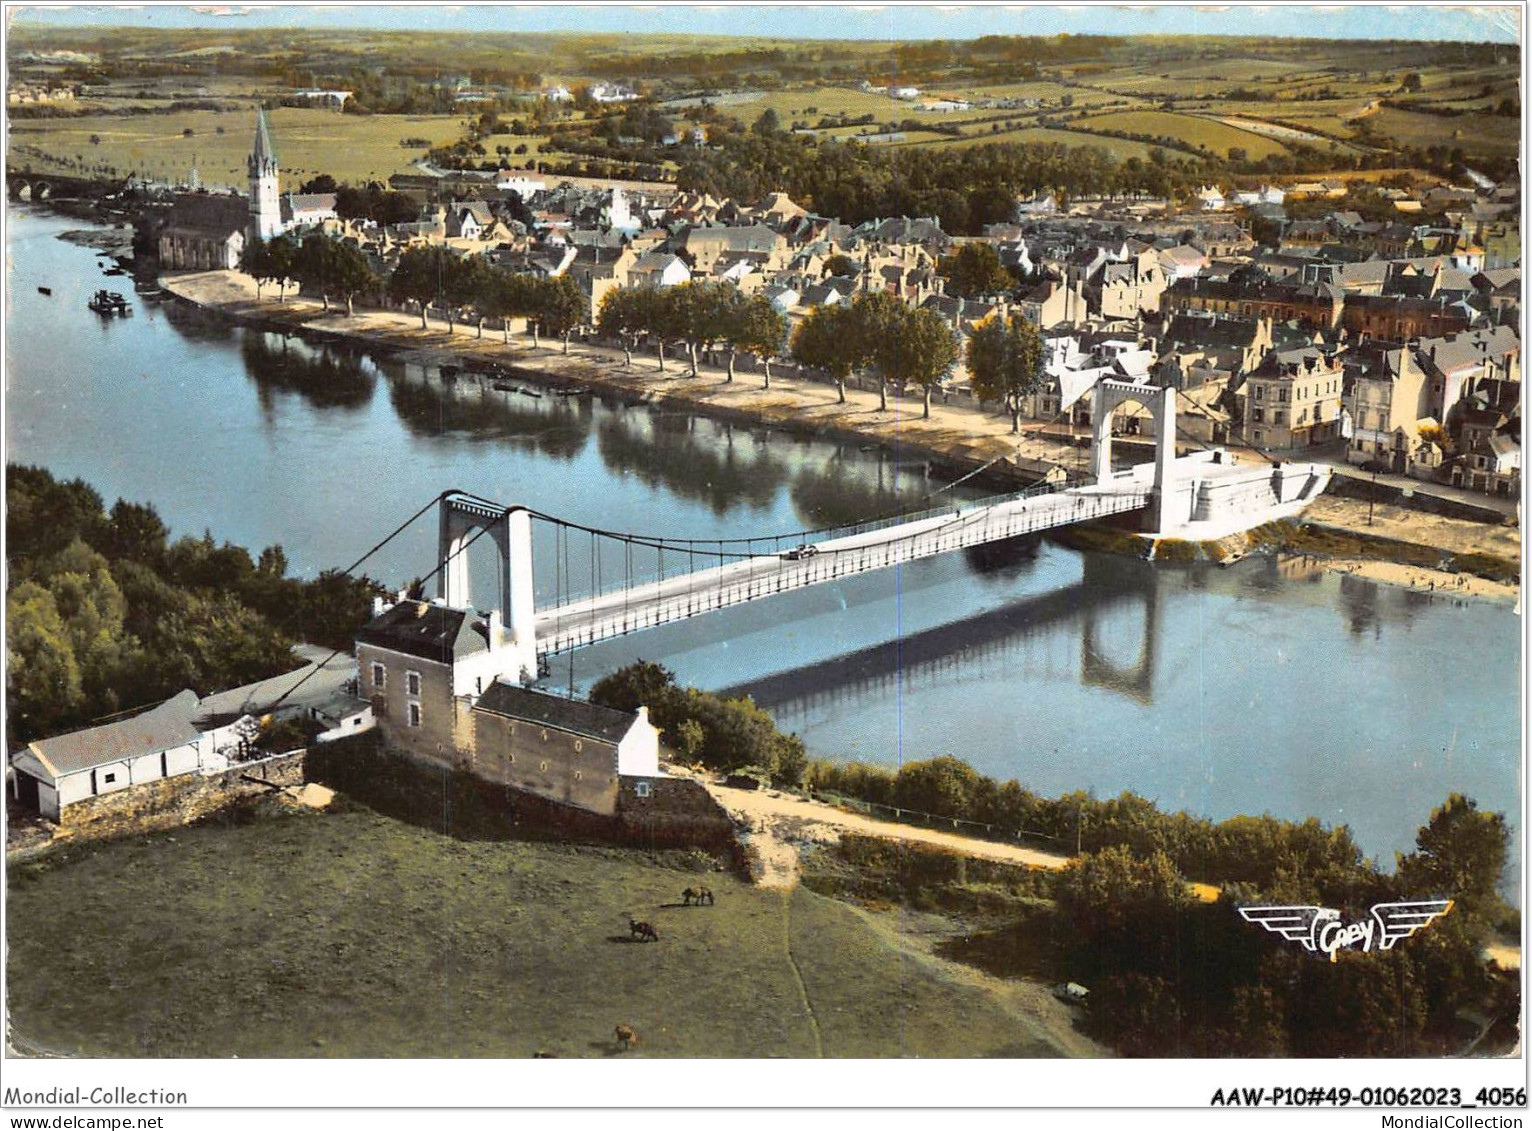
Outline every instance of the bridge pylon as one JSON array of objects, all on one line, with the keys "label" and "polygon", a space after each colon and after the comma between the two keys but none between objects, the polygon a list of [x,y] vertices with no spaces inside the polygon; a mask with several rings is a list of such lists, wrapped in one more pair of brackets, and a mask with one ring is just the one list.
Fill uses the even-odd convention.
[{"label": "bridge pylon", "polygon": [[1112,442],[1111,421],[1115,409],[1125,403],[1138,403],[1149,409],[1155,418],[1155,462],[1152,499],[1146,512],[1150,530],[1158,531],[1165,528],[1166,502],[1174,493],[1174,476],[1176,421],[1174,388],[1146,386],[1108,379],[1097,381],[1093,392],[1092,415],[1093,438],[1090,471],[1097,483],[1103,483],[1112,476],[1111,457]]},{"label": "bridge pylon", "polygon": [[510,650],[510,667],[519,668],[522,678],[535,678],[537,671],[531,516],[525,507],[502,508],[459,492],[447,492],[440,498],[437,595],[448,607],[462,609],[473,607],[467,545],[483,533],[493,542],[499,554],[497,603],[493,606],[505,627]]}]

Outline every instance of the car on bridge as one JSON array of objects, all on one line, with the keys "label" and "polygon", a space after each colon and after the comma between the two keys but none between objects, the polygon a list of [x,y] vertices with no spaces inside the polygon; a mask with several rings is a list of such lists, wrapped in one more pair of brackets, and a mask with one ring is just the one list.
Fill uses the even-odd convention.
[{"label": "car on bridge", "polygon": [[782,560],[793,561],[808,559],[813,557],[819,553],[818,547],[814,545],[805,543],[784,552],[780,555]]}]

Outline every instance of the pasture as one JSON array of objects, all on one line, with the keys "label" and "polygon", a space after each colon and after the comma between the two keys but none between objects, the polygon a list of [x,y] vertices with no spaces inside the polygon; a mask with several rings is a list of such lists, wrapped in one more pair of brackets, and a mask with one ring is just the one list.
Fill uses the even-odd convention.
[{"label": "pasture", "polygon": [[1163,111],[1124,111],[1092,116],[1079,122],[1079,126],[1088,130],[1121,130],[1136,134],[1170,138],[1224,155],[1232,148],[1242,148],[1254,159],[1287,151],[1277,140],[1228,125],[1210,118]]},{"label": "pasture", "polygon": [[[877,927],[852,907],[801,888],[790,893],[754,888],[723,872],[703,873],[704,855],[501,839],[459,839],[387,817],[341,798],[330,811],[262,816],[246,823],[210,824],[95,846],[68,846],[8,868],[9,1021],[20,1046],[99,1057],[528,1057],[539,1050],[567,1058],[622,1055],[667,1057],[1048,1055],[1050,1048],[1012,1002],[976,980],[912,958],[895,931]],[[681,890],[702,881],[716,893],[716,907],[682,907]],[[631,941],[629,916],[654,923],[660,942]],[[639,1033],[638,1046],[620,1054],[612,1033],[620,1022]]]},{"label": "pasture", "polygon": [[[194,166],[204,186],[245,188],[246,164],[254,133],[255,109],[231,112],[195,111],[140,115],[92,115],[75,118],[18,120],[10,122],[12,147],[33,147],[58,160],[71,161],[88,168],[104,167],[122,175],[134,172],[168,182],[182,182]],[[436,144],[450,143],[464,135],[464,120],[457,116],[347,115],[321,109],[277,108],[269,113],[284,191],[295,191],[301,182],[322,171],[341,181],[385,180],[425,154],[424,148],[406,148],[399,143],[406,138],[425,138]],[[530,139],[498,135],[487,146],[491,153],[495,144],[519,144]],[[18,157],[35,160],[25,149]],[[54,164],[55,168],[79,167]]]}]

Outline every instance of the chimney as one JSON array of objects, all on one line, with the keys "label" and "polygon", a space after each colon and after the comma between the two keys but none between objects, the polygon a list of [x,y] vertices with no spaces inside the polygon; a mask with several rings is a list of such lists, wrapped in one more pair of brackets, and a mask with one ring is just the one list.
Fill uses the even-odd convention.
[{"label": "chimney", "polygon": [[497,609],[492,609],[486,615],[486,632],[489,648],[491,652],[498,650],[504,642],[504,631],[502,613]]},{"label": "chimney", "polygon": [[384,600],[381,596],[374,596],[372,603],[372,616],[376,618],[382,615],[386,610],[386,606]]},{"label": "chimney", "polygon": [[645,725],[650,725],[649,712],[648,706],[640,705],[637,709],[638,720]]}]

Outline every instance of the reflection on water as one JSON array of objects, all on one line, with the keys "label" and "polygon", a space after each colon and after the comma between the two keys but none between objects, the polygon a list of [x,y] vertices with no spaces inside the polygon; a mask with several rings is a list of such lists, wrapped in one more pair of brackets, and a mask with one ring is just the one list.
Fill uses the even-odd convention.
[{"label": "reflection on water", "polygon": [[354,351],[331,346],[314,346],[287,335],[252,331],[241,335],[239,349],[247,373],[257,385],[263,413],[270,414],[273,391],[295,392],[316,408],[358,409],[366,406],[373,395],[375,367],[371,360]]},{"label": "reflection on water", "polygon": [[[1351,824],[1364,848],[1388,860],[1453,789],[1519,819],[1519,624],[1506,607],[1438,600],[1293,562],[1252,559],[1231,567],[1171,568],[1071,551],[1034,539],[966,551],[773,598],[574,653],[552,680],[579,688],[634,657],[662,660],[690,684],[750,691],[818,755],[892,763],[948,752],[1044,793],[1135,790],[1162,804],[1218,818],[1251,811]],[[7,436],[10,458],[91,482],[105,497],[152,501],[176,534],[202,532],[253,547],[279,543],[304,575],[348,562],[449,486],[604,528],[707,541],[802,530],[925,505],[938,484],[896,453],[762,431],[590,397],[525,396],[466,373],[453,382],[412,361],[241,329],[168,304],[142,303],[134,318],[109,322],[81,317],[99,274],[89,250],[53,238],[80,223],[13,210],[9,227]],[[614,556],[538,524],[533,539],[539,602],[597,581],[702,565],[669,555]],[[429,573],[437,556],[435,517],[416,522],[365,567],[392,585]],[[476,591],[493,592],[494,550],[486,538],[468,556]]]}]

